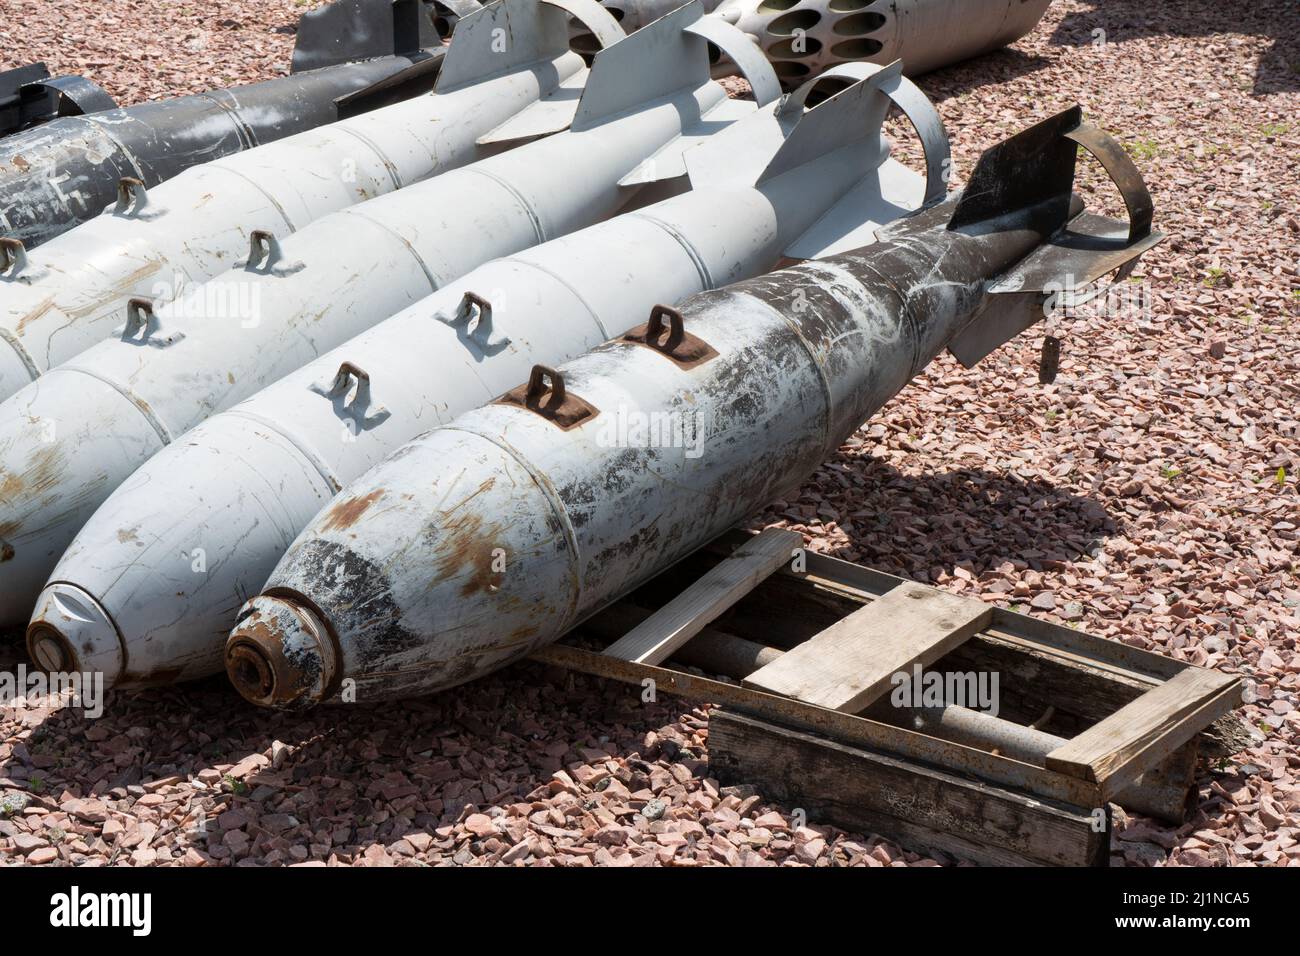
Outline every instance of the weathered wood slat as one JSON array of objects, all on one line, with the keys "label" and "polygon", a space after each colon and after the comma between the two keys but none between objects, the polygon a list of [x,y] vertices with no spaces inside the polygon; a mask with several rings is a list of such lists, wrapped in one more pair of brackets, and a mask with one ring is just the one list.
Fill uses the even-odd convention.
[{"label": "weathered wood slat", "polygon": [[544,646],[529,656],[532,660],[644,687],[649,679],[658,692],[677,694],[760,713],[782,724],[931,765],[1052,800],[1087,808],[1103,805],[1096,785],[1025,763],[899,727],[716,680],[658,666],[638,664],[563,643]]},{"label": "weathered wood slat", "polygon": [[779,725],[746,714],[714,710],[709,723],[710,771],[720,782],[754,784],[765,796],[806,811],[810,822],[831,823],[845,829],[878,833],[919,851],[941,851],[985,865],[1105,866],[1108,861],[1110,820],[1107,812],[1048,801],[892,755],[882,754]]},{"label": "weathered wood slat", "polygon": [[[1165,761],[1145,773],[1115,798],[1115,802],[1126,809],[1178,825],[1185,819],[1189,798],[1194,795],[1194,776],[1198,745],[1198,738],[1193,738]],[[706,673],[723,675],[740,680],[781,656],[784,652],[711,628],[706,628],[671,657],[669,666],[682,665],[702,667]],[[582,624],[582,631],[612,642],[647,618],[652,612],[621,601]],[[881,707],[879,702],[861,716],[887,723],[898,724],[897,712],[890,706]]]},{"label": "weathered wood slat", "polygon": [[[707,627],[675,652],[669,660],[674,664],[700,667],[709,673],[724,675],[738,680],[778,658],[782,652],[751,641]],[[620,602],[605,609],[582,624],[579,630],[612,643],[649,618],[652,612],[627,602]]]},{"label": "weathered wood slat", "polygon": [[[1156,653],[1139,649],[1040,618],[995,607],[991,631],[1005,631],[1005,636],[1019,643],[1039,645],[1053,653],[1066,652],[1142,676],[1156,682],[1173,676],[1191,665]],[[806,574],[797,576],[810,583],[822,577],[837,590],[854,591],[868,600],[891,590],[906,579],[842,559],[810,551],[807,555]],[[720,538],[712,547],[733,547],[750,533],[736,530]]]},{"label": "weathered wood slat", "polygon": [[1097,783],[1108,800],[1147,770],[1158,764],[1198,733],[1206,725],[1240,704],[1241,684],[1237,677],[1190,667],[1123,707],[1048,755],[1046,768],[1080,779]]},{"label": "weathered wood slat", "polygon": [[802,547],[803,537],[795,532],[774,528],[768,529],[746,542],[729,557],[714,567],[678,596],[607,649],[606,654],[626,661],[658,665],[783,565],[792,560],[792,552]]},{"label": "weathered wood slat", "polygon": [[877,600],[861,608],[746,678],[745,684],[772,693],[789,696],[830,709],[859,712],[888,691],[894,674],[909,671],[913,664],[929,665],[988,624],[993,610],[983,603],[910,582],[895,587]]}]

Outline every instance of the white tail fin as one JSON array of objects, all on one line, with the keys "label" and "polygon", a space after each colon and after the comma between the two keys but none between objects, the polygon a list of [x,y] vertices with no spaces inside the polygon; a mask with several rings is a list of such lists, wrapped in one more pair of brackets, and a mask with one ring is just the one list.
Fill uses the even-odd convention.
[{"label": "white tail fin", "polygon": [[603,42],[614,42],[624,34],[610,13],[593,0],[497,0],[461,20],[446,54],[437,85],[438,92],[446,92],[521,68],[533,63],[555,59],[569,52],[569,15],[577,17]]},{"label": "white tail fin", "polygon": [[[629,111],[712,84],[709,45],[717,46],[737,63],[749,81],[760,106],[780,96],[780,87],[775,72],[748,36],[725,21],[704,15],[705,5],[699,0],[691,0],[597,55],[572,127],[576,132],[595,127]],[[686,173],[684,153],[716,134],[717,127],[752,115],[755,107],[750,101],[725,99],[700,116],[683,123],[682,134],[619,182],[622,186],[640,186],[679,178]]]},{"label": "white tail fin", "polygon": [[[848,71],[837,67],[804,84],[786,97],[776,107],[777,116],[797,117],[797,123],[778,152],[757,181],[761,183],[841,148],[880,140],[882,126],[891,101],[905,113],[920,136],[925,151],[927,170],[926,202],[938,201],[946,194],[947,171],[950,161],[950,148],[941,120],[931,103],[901,72],[901,61],[896,61],[861,79],[860,64],[853,64]],[[822,79],[850,76],[858,73],[859,80],[810,110],[802,112],[807,97]]]},{"label": "white tail fin", "polygon": [[677,93],[684,87],[701,85],[710,79],[707,44],[703,38],[686,32],[686,28],[704,16],[701,0],[692,0],[597,54],[572,125],[573,130],[585,129],[651,101]]}]

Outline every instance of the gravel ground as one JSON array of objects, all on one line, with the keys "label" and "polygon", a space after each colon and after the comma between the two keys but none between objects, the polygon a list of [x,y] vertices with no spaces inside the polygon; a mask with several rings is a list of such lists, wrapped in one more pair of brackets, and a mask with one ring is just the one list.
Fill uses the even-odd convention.
[{"label": "gravel ground", "polygon": [[[942,358],[871,422],[790,501],[776,503],[754,522],[797,528],[818,549],[1253,680],[1254,700],[1244,711],[1265,740],[1236,758],[1201,770],[1199,807],[1181,829],[1121,817],[1112,859],[1116,865],[1284,865],[1300,861],[1299,561],[1300,356],[1300,187],[1294,170],[1300,138],[1300,19],[1291,0],[1265,0],[1234,11],[1229,25],[1209,0],[1057,2],[1037,31],[1008,50],[925,78],[953,137],[959,181],[981,149],[1073,102],[1127,144],[1151,186],[1166,243],[1142,261],[1127,299],[1150,308],[1092,309],[1059,321],[1063,363],[1056,385],[1037,384],[1037,335],[1026,335],[969,372]],[[745,790],[719,789],[708,776],[707,708],[666,699],[644,705],[635,690],[526,664],[438,697],[391,706],[326,710],[302,718],[252,711],[219,680],[144,694],[111,696],[101,720],[70,710],[0,708],[0,859],[125,865],[398,864],[673,865],[932,865],[958,862],[924,857],[877,837],[824,828]],[[215,14],[199,3],[128,2],[102,5],[0,0],[0,50],[14,63],[42,57],[55,70],[88,71],[124,103],[279,74],[288,62],[297,2],[229,0]],[[12,670],[22,658],[16,639],[0,644],[0,669]],[[1085,189],[1098,207],[1114,211],[1114,196]]]},{"label": "gravel ground", "polygon": [[226,0],[216,5],[195,0],[123,0],[91,4],[69,0],[0,0],[0,69],[42,60],[53,75],[81,73],[99,84],[123,106],[166,97],[255,82],[288,74],[296,25],[302,12],[321,4],[312,0]]}]

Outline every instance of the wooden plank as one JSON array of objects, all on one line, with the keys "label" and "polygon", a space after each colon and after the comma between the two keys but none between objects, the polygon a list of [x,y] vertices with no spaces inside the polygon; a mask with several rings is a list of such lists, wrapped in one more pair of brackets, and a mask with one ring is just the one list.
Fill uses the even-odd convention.
[{"label": "wooden plank", "polygon": [[782,694],[834,710],[857,713],[890,690],[893,675],[910,670],[913,664],[929,665],[988,624],[993,610],[986,604],[907,581],[813,637],[748,677],[745,684],[771,693]]},{"label": "wooden plank", "polygon": [[892,755],[877,753],[728,710],[714,710],[709,721],[709,773],[724,784],[748,784],[790,808],[803,808],[811,823],[830,823],[848,830],[875,833],[922,852],[939,851],[985,865],[1105,866],[1108,862],[1110,823],[1108,811],[1045,800]]},{"label": "wooden plank", "polygon": [[[1124,808],[1176,824],[1183,823],[1194,788],[1194,778],[1198,741],[1195,737],[1165,761],[1146,773],[1114,800]],[[670,658],[669,666],[700,666],[707,673],[725,675],[734,679],[741,679],[780,657],[782,652],[712,628],[705,628]],[[581,630],[610,642],[617,639],[647,618],[651,612],[626,602],[619,602],[582,624]],[[896,723],[890,714],[878,714],[872,707],[863,716],[886,723]]]},{"label": "wooden plank", "polygon": [[727,682],[655,666],[629,662],[563,643],[547,645],[532,653],[529,659],[646,688],[649,680],[657,691],[744,709],[789,726],[930,765],[941,766],[954,773],[977,778],[1051,800],[1082,807],[1103,806],[1097,785],[1036,766],[907,729],[769,694]]},{"label": "wooden plank", "polygon": [[[698,634],[673,654],[669,662],[674,666],[684,665],[700,667],[710,674],[725,675],[737,680],[778,658],[781,652],[751,641],[709,628],[703,628]],[[582,624],[579,630],[611,643],[617,640],[650,617],[653,612],[623,600],[608,607]]]},{"label": "wooden plank", "polygon": [[1240,704],[1241,683],[1238,677],[1200,668],[1189,668],[1110,715],[1047,756],[1046,768],[1077,778],[1097,783],[1104,797],[1109,798],[1166,758],[1193,737],[1206,725]]},{"label": "wooden plank", "polygon": [[666,605],[604,651],[607,655],[635,663],[656,664],[662,662],[784,564],[791,562],[794,550],[802,548],[803,540],[799,533],[770,527],[748,541]]}]

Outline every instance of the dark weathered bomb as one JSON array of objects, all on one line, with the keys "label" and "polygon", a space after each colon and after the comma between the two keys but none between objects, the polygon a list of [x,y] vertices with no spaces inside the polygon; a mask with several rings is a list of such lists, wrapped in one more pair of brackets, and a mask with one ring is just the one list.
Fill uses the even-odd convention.
[{"label": "dark weathered bomb", "polygon": [[[1081,123],[1077,106],[985,152],[964,192],[886,228],[876,244],[694,297],[676,315],[603,345],[557,370],[537,368],[528,384],[408,444],[346,488],[297,539],[258,597],[247,604],[227,646],[227,672],[244,697],[263,705],[296,707],[348,695],[360,701],[411,696],[461,684],[530,653],[800,483],[861,424],[947,347],[968,366],[1039,320],[1052,289],[1120,272],[1160,238],[1150,232],[1151,199],[1130,160],[1112,139]],[[1072,192],[1078,145],[1093,151],[1116,180],[1129,208],[1130,225],[1085,213]]]},{"label": "dark weathered bomb", "polygon": [[76,75],[51,77],[43,63],[34,63],[0,72],[0,137],[45,123],[60,116],[77,116],[116,108],[117,104],[103,89],[85,77]]}]

